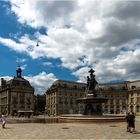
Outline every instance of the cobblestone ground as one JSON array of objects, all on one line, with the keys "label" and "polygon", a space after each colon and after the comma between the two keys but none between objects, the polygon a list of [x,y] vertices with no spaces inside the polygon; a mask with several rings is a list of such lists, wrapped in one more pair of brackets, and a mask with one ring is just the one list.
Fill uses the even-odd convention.
[{"label": "cobblestone ground", "polygon": [[11,124],[7,124],[5,129],[0,128],[0,139],[140,139],[140,122],[136,122],[136,130],[138,130],[134,133],[132,133],[126,132],[126,123],[124,122],[122,123],[43,123],[29,123]]}]

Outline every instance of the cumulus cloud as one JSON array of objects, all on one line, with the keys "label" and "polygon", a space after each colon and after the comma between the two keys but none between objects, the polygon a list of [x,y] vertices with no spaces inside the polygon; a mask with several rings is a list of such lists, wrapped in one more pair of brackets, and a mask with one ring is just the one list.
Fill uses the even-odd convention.
[{"label": "cumulus cloud", "polygon": [[12,40],[0,38],[0,42],[4,44],[17,51],[24,52],[33,58],[46,57],[55,59],[58,58],[61,60],[61,66],[70,69],[75,76],[79,78],[80,81],[83,81],[85,76],[86,71],[89,67],[93,67],[96,71],[96,75],[99,82],[121,79],[125,80],[129,79],[131,80],[136,79],[140,79],[139,72],[139,60],[138,62],[140,56],[139,52],[140,48],[139,46],[140,42],[139,38],[140,34],[140,1],[115,1],[107,0],[97,1],[99,0],[89,1],[87,0],[83,1],[79,0],[75,1],[53,1],[25,0],[21,1],[17,0],[11,0],[11,12],[15,13],[19,22],[30,26],[34,28],[41,27],[45,27],[47,30],[47,36],[39,33],[33,35],[38,39],[40,44],[39,47],[35,47],[35,40],[30,39],[28,35],[25,35],[19,38],[19,42],[17,43]]},{"label": "cumulus cloud", "polygon": [[103,14],[106,16],[111,16],[119,18],[123,20],[124,18],[127,19],[138,20],[140,17],[139,12],[140,6],[139,1],[123,1],[119,2],[115,2],[115,4],[113,6],[112,10],[107,13]]},{"label": "cumulus cloud", "polygon": [[46,72],[42,72],[37,75],[33,76],[25,76],[25,79],[29,80],[29,81],[31,84],[35,89],[35,94],[44,94],[48,88],[49,87],[50,87],[52,83],[56,80],[57,80],[57,79],[53,73],[51,73],[47,74]]},{"label": "cumulus cloud", "polygon": [[20,66],[22,70],[25,70],[27,66],[27,64],[24,64]]},{"label": "cumulus cloud", "polygon": [[[75,2],[73,1],[57,1],[51,0],[47,1],[35,0],[29,0],[31,1],[25,0],[21,0],[23,1],[17,0],[11,0],[11,8],[12,12],[13,12],[17,15],[18,21],[24,24],[27,24],[33,27],[39,27],[43,26],[48,27],[47,25],[51,22],[54,26],[62,26],[67,21],[68,24],[69,22],[69,18],[68,18],[73,10],[75,9]],[[57,21],[57,25],[56,23]]]},{"label": "cumulus cloud", "polygon": [[24,63],[28,60],[24,58],[19,58],[17,57],[16,61],[23,71],[24,70],[25,70],[27,66],[28,65]]},{"label": "cumulus cloud", "polygon": [[16,62],[19,63],[23,63],[27,61],[27,59],[23,58],[18,58],[17,56]]},{"label": "cumulus cloud", "polygon": [[45,66],[53,67],[53,64],[50,62],[42,62],[42,65]]},{"label": "cumulus cloud", "polygon": [[76,82],[85,82],[86,84],[86,78],[87,80],[88,71],[91,69],[88,67],[85,67],[81,68],[75,72],[71,73],[74,75],[77,77],[78,77],[79,80]]},{"label": "cumulus cloud", "polygon": [[[37,75],[33,76],[29,75],[30,76],[24,76],[25,79],[29,81],[32,86],[34,87],[35,91],[34,95],[35,94],[44,94],[46,91],[52,84],[56,79],[57,81],[57,79],[53,73],[49,73],[47,74],[46,72],[42,72]],[[9,80],[10,80],[14,77],[4,76],[2,77],[0,77],[1,78],[3,78],[8,81]],[[1,85],[1,80],[0,83]]]},{"label": "cumulus cloud", "polygon": [[1,43],[13,50],[20,52],[22,52],[26,51],[26,49],[24,45],[16,42],[13,40],[9,38],[6,38],[0,37],[0,43]]}]

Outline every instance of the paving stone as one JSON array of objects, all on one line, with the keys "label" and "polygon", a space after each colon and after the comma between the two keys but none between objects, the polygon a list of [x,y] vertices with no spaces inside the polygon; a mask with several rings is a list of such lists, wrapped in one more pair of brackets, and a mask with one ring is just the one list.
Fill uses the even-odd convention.
[{"label": "paving stone", "polygon": [[132,133],[126,132],[126,124],[125,122],[121,123],[120,122],[116,123],[112,123],[108,122],[110,123],[43,123],[26,123],[10,124],[6,124],[6,128],[4,129],[0,128],[0,139],[29,139],[27,140],[34,139],[80,139],[140,139],[140,122],[136,122],[136,128],[137,132],[136,133]]}]

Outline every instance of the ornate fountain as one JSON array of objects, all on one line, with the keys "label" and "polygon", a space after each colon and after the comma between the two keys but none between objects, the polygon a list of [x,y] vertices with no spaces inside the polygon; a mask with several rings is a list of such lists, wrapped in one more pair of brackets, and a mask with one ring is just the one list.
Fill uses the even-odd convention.
[{"label": "ornate fountain", "polygon": [[98,82],[96,81],[94,73],[95,72],[92,68],[89,72],[90,74],[91,75],[87,76],[87,86],[85,92],[85,97],[77,99],[77,103],[81,106],[80,109],[80,114],[65,114],[60,116],[58,120],[60,121],[58,122],[116,122],[125,121],[125,116],[109,115],[103,115],[103,111],[102,104],[106,102],[107,102],[108,99],[102,97],[98,94],[96,94]]},{"label": "ornate fountain", "polygon": [[107,101],[107,99],[100,97],[98,97],[97,93],[96,95],[96,91],[95,89],[98,83],[95,78],[94,72],[95,72],[92,68],[89,72],[90,74],[91,75],[87,76],[87,86],[85,92],[85,96],[84,98],[80,98],[76,101],[81,104],[82,104],[83,107],[82,112],[83,115],[102,115],[103,111],[102,107],[102,103],[108,102]]}]

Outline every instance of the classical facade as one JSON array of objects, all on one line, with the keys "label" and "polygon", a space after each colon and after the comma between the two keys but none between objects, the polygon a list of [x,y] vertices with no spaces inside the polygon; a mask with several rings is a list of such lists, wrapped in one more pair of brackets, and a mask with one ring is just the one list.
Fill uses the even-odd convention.
[{"label": "classical facade", "polygon": [[64,114],[73,113],[77,114],[79,110],[79,107],[77,103],[76,104],[76,99],[79,98],[84,95],[85,88],[86,84],[82,83],[73,82],[61,80],[56,80],[51,87],[47,90],[46,95],[46,111],[48,115],[57,115]]},{"label": "classical facade", "polygon": [[128,96],[128,111],[132,110],[133,111],[140,115],[140,81],[133,81],[135,82],[130,82],[127,84],[129,93]]},{"label": "classical facade", "polygon": [[103,104],[103,107],[104,113],[115,114],[125,113],[128,109],[128,95],[129,91],[128,93],[127,83],[123,82],[125,83],[121,83],[105,84],[100,84],[97,89],[97,94],[101,95],[103,97],[108,99],[106,103]]},{"label": "classical facade", "polygon": [[20,67],[17,67],[16,72],[16,77],[8,81],[7,81],[2,78],[1,78],[0,95],[0,115],[3,112],[7,114],[7,115],[11,115],[21,113],[32,113],[34,109],[34,88],[30,85],[29,81],[28,81],[22,77],[21,72],[22,74],[22,71]]},{"label": "classical facade", "polygon": [[[138,115],[140,115],[140,81],[135,81],[131,82],[127,82],[108,84],[100,84],[96,86],[96,91],[99,97],[100,96],[108,99],[107,103],[103,103],[103,109],[104,113],[115,114],[126,113],[126,112],[131,110],[137,114]],[[69,81],[57,80],[59,81],[54,82],[50,88],[46,91],[46,110],[49,115],[56,115],[73,113],[75,114],[79,113],[80,109],[78,108],[82,107],[78,104],[77,104],[76,100],[81,97],[84,97],[85,95],[86,84],[84,83],[71,82]]]}]

